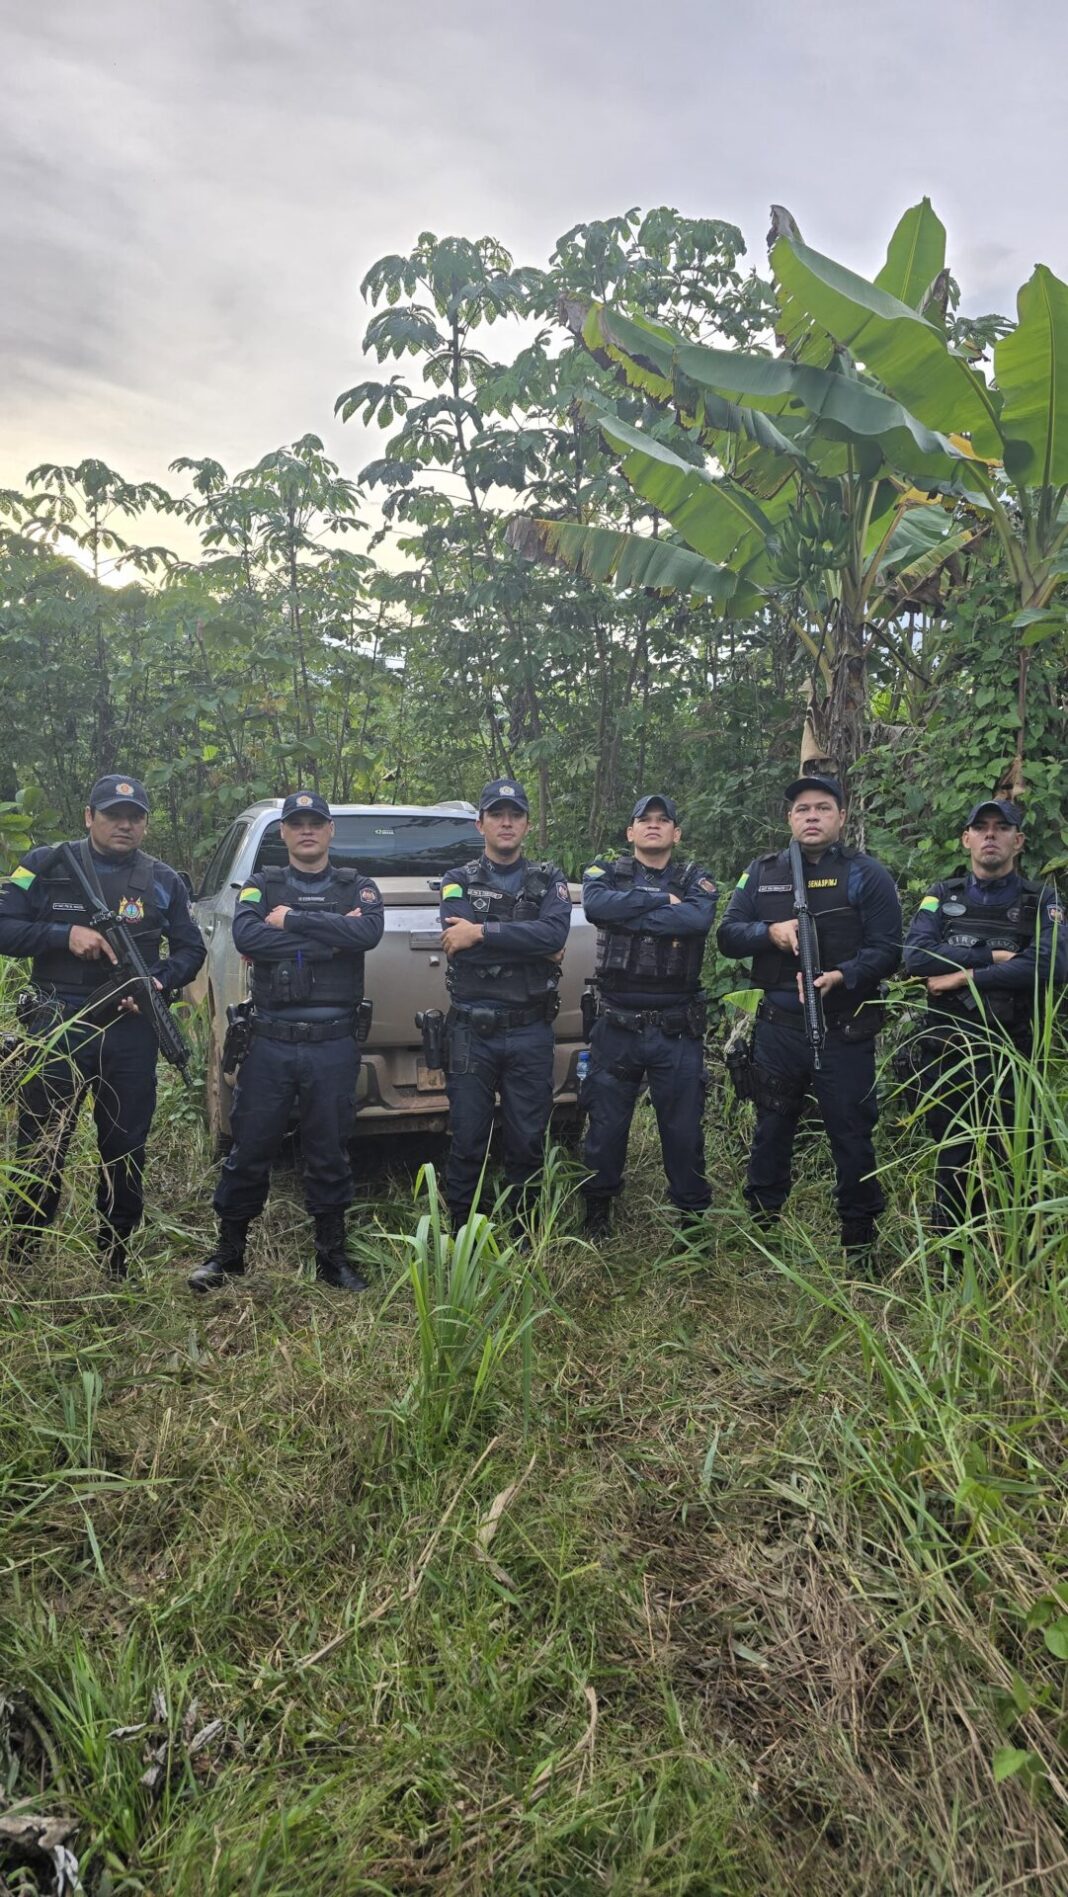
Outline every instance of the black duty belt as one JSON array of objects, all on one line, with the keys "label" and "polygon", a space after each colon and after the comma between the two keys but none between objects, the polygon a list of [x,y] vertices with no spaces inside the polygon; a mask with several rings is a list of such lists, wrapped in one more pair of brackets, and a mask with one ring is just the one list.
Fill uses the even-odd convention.
[{"label": "black duty belt", "polygon": [[[803,1012],[786,1009],[764,997],[757,1008],[757,1019],[775,1025],[782,1025],[803,1033],[805,1029],[805,1020]],[[841,1029],[846,1026],[855,1018],[854,1014],[830,1018],[825,1016],[827,1032],[832,1032]]]},{"label": "black duty belt", "polygon": [[476,1003],[454,1003],[450,1013],[455,1022],[471,1025],[478,1034],[487,1035],[503,1030],[552,1020],[555,1009],[549,1010],[558,997],[554,995],[526,1007],[507,1009]]},{"label": "black duty belt", "polygon": [[287,1043],[314,1044],[346,1037],[354,1037],[356,1032],[355,1016],[351,1016],[319,1022],[307,1021],[265,1021],[254,1016],[251,1025],[252,1037]]},{"label": "black duty belt", "polygon": [[652,1009],[625,1009],[602,1000],[597,1016],[612,1025],[637,1034],[654,1026],[671,1035],[681,1034],[690,1024],[692,1004],[701,998],[695,996],[671,1007]]}]

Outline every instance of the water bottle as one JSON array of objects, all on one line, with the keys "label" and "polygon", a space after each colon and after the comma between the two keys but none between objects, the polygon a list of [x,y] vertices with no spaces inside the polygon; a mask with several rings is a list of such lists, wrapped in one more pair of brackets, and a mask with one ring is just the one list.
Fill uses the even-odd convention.
[{"label": "water bottle", "polygon": [[577,1056],[575,1070],[577,1087],[581,1088],[587,1076],[590,1058],[588,1049],[582,1049]]}]

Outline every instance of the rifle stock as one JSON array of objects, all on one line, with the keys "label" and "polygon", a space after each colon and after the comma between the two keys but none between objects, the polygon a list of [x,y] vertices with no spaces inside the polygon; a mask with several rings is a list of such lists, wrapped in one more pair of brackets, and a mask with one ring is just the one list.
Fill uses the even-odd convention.
[{"label": "rifle stock", "polygon": [[821,973],[819,944],[815,921],[809,906],[802,851],[796,840],[790,840],[789,857],[795,910],[798,923],[798,946],[801,969],[803,1008],[806,1034],[812,1054],[813,1066],[817,1072],[821,1067],[821,1056],[826,1037],[826,1026],[821,993],[815,984]]},{"label": "rifle stock", "polygon": [[162,1057],[178,1071],[185,1086],[190,1087],[188,1071],[191,1051],[170,1013],[130,932],[117,915],[108,908],[99,889],[95,889],[76,852],[69,843],[62,843],[58,852],[64,867],[85,902],[89,917],[88,926],[103,936],[116,955],[116,979],[110,998],[117,1003],[124,992],[136,1000],[139,1008],[151,1022]]}]

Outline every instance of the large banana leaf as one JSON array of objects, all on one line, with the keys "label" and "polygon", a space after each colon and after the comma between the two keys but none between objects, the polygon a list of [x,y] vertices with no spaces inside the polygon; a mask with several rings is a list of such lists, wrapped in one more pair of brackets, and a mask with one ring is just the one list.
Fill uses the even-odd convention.
[{"label": "large banana leaf", "polygon": [[643,391],[657,406],[674,411],[684,427],[697,430],[704,444],[719,453],[723,433],[743,438],[758,448],[794,463],[799,458],[795,440],[805,424],[792,416],[785,428],[769,420],[770,403],[752,408],[716,391],[711,384],[691,385],[678,372],[677,354],[684,341],[665,327],[643,318],[628,318],[621,312],[596,303],[589,306],[569,305],[569,320],[582,316],[576,332],[594,358],[615,369],[629,386]]},{"label": "large banana leaf", "polygon": [[950,350],[942,332],[896,297],[790,237],[780,237],[770,256],[779,287],[782,327],[788,340],[793,329],[815,322],[872,374],[914,417],[945,434],[953,432],[968,434],[978,455],[1000,460],[1001,448],[995,405],[983,379],[964,359]]},{"label": "large banana leaf", "polygon": [[933,210],[930,200],[925,196],[918,205],[912,207],[903,214],[889,242],[886,261],[874,281],[876,286],[913,310],[920,311],[926,293],[945,266],[945,228]]},{"label": "large banana leaf", "polygon": [[[706,419],[714,432],[742,428],[757,444],[800,464],[815,457],[814,439],[876,445],[890,467],[923,483],[966,481],[970,450],[923,424],[899,402],[841,368],[825,369],[779,357],[773,358],[686,342],[661,327],[634,321],[616,310],[593,304],[582,327],[583,340],[593,352],[617,365],[631,385],[640,387],[656,402],[676,409],[703,433]],[[762,411],[791,416],[792,438],[766,420]],[[807,442],[794,418],[805,414],[812,439]]]},{"label": "large banana leaf", "polygon": [[995,368],[1004,399],[1000,417],[1006,472],[1023,487],[1061,486],[1068,482],[1068,286],[1041,264],[1018,293],[1018,327],[996,343]]},{"label": "large banana leaf", "polygon": [[751,577],[763,578],[763,556],[769,530],[788,510],[795,496],[789,485],[763,507],[730,478],[717,479],[678,456],[665,445],[619,421],[605,420],[600,424],[605,440],[622,454],[622,470],[632,486],[670,522],[687,545],[717,565],[731,563],[737,568],[755,562]]},{"label": "large banana leaf", "polygon": [[759,588],[748,583],[733,570],[712,563],[676,541],[569,522],[522,517],[511,522],[506,535],[509,545],[529,559],[538,559],[561,565],[597,583],[613,582],[619,590],[647,590],[708,598],[721,603],[737,616],[751,612],[762,596]]}]

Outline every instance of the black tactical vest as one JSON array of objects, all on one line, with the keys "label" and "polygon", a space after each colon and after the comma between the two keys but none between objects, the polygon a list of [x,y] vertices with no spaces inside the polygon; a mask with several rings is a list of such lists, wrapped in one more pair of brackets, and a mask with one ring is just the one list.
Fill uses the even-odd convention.
[{"label": "black tactical vest", "polygon": [[[445,981],[453,1001],[487,1003],[522,1008],[556,993],[561,973],[560,964],[547,956],[476,963],[462,953],[450,961]],[[518,896],[507,893],[491,882],[484,871],[484,857],[467,862],[450,880],[457,881],[480,920],[504,923],[538,920],[546,893],[553,883],[567,880],[553,863],[524,864],[524,875]]]},{"label": "black tactical vest", "polygon": [[[816,927],[822,970],[836,969],[858,952],[863,942],[860,912],[847,900],[848,878],[857,853],[846,850],[813,864],[803,857],[809,905]],[[755,905],[759,920],[768,924],[790,920],[796,916],[788,850],[760,858]],[[752,983],[764,990],[794,990],[800,964],[797,957],[779,950],[770,942],[752,958]],[[825,1012],[829,1018],[854,1012],[866,994],[855,991],[847,993],[839,986],[823,997]]]},{"label": "black tactical vest", "polygon": [[[670,997],[694,994],[699,988],[706,943],[704,935],[692,932],[674,937],[603,925],[598,929],[595,970],[598,987],[608,996],[637,989]],[[672,864],[667,891],[684,900],[697,872],[697,865],[693,861]],[[619,857],[607,872],[614,888],[632,883],[639,868],[636,857]]]},{"label": "black tactical vest", "polygon": [[[314,959],[318,944],[309,956],[310,943],[292,935],[293,955],[285,961],[252,961],[250,992],[255,1006],[266,1011],[296,1006],[356,1008],[364,997],[364,954],[334,954],[328,959]],[[265,892],[266,913],[280,904],[312,913],[346,913],[355,906],[354,886],[359,876],[355,869],[332,867],[331,881],[311,892],[285,868],[269,868],[258,873]]]},{"label": "black tactical vest", "polygon": [[[163,918],[155,897],[156,860],[138,849],[119,865],[103,864],[91,856],[84,838],[73,846],[81,857],[88,876],[98,884],[106,905],[127,925],[149,967],[160,959]],[[111,963],[77,957],[67,947],[46,950],[32,959],[33,981],[41,987],[86,997],[103,984]],[[65,926],[89,926],[89,914],[81,894],[68,878],[58,854],[52,867],[40,873],[39,882],[48,900],[37,919]]]},{"label": "black tactical vest", "polygon": [[[1021,877],[1019,894],[1007,908],[998,911],[969,898],[967,877],[957,877],[935,885],[931,893],[940,898],[940,939],[948,947],[968,948],[984,944],[992,950],[1007,950],[1017,953],[1035,941],[1039,903],[1044,885]],[[1034,997],[1031,990],[1015,991],[983,989],[982,1010],[1013,1029],[1031,1025]],[[978,1015],[975,1006],[968,1007],[967,1000],[974,996],[970,986],[959,993],[955,991],[929,999],[930,1011],[975,1023]]]}]

